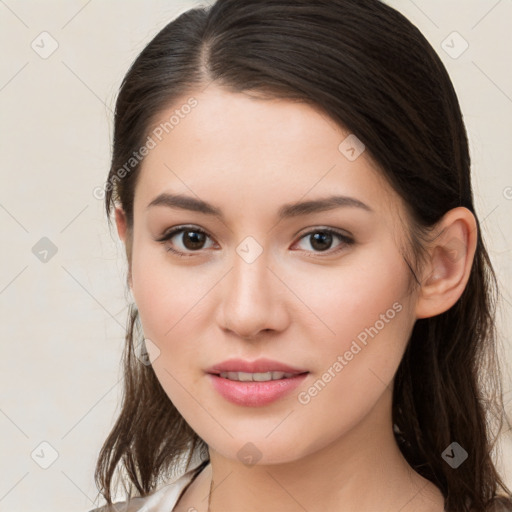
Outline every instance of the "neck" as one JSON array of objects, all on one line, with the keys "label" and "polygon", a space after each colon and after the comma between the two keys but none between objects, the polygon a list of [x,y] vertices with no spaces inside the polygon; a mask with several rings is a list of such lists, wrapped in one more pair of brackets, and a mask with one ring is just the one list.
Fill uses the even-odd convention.
[{"label": "neck", "polygon": [[[383,410],[391,410],[389,400],[381,400],[364,420],[356,426],[320,449],[311,448],[310,453],[290,461],[280,463],[247,465],[236,458],[226,458],[210,447],[210,465],[206,468],[205,490],[207,494],[213,477],[214,482],[210,503],[210,512],[261,511],[278,510],[282,512],[297,512],[321,510],[325,512],[347,512],[375,510],[385,510],[406,512],[426,510],[440,512],[444,509],[441,492],[430,482],[414,472],[400,452],[393,433],[391,418],[385,424],[381,422]],[[391,395],[385,392],[383,397]]]}]

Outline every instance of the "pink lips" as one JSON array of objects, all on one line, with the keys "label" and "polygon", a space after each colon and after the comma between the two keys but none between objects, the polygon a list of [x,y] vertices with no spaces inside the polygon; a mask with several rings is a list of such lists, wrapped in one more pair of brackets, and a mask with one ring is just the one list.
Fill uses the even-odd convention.
[{"label": "pink lips", "polygon": [[[213,386],[225,399],[235,404],[245,406],[262,406],[273,402],[289,393],[303,382],[309,371],[292,367],[283,363],[266,359],[260,359],[251,362],[238,359],[232,359],[213,366],[206,371]],[[271,371],[277,371],[296,374],[292,377],[262,382],[248,381],[236,381],[221,377],[220,372],[231,372],[264,373]]]}]

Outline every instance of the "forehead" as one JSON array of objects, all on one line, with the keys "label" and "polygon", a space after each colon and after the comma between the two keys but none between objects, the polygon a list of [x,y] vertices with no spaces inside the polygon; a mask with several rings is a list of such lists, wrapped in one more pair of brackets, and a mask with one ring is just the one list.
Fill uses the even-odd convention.
[{"label": "forehead", "polygon": [[156,117],[149,130],[154,146],[143,160],[136,190],[135,209],[144,209],[154,197],[163,192],[193,195],[212,203],[219,204],[228,217],[253,208],[278,210],[281,205],[302,199],[314,199],[336,193],[357,198],[382,214],[399,200],[365,150],[357,159],[347,158],[346,143],[353,144],[353,136],[319,109],[307,104],[283,99],[262,99],[246,93],[233,93],[211,84],[203,93],[199,91],[181,97]]}]

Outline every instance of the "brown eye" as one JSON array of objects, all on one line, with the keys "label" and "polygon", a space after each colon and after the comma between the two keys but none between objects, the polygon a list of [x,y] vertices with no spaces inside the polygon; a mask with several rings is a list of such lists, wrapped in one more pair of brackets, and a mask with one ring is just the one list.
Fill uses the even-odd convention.
[{"label": "brown eye", "polygon": [[193,254],[187,254],[187,251],[194,252],[199,252],[205,248],[205,243],[208,238],[210,238],[207,233],[200,229],[192,227],[179,227],[168,232],[156,241],[166,244],[168,242],[172,242],[166,249],[167,251],[175,253],[181,256],[190,256]]},{"label": "brown eye", "polygon": [[332,244],[333,238],[332,234],[325,232],[319,232],[308,236],[312,237],[311,242],[312,247],[318,250],[323,251],[329,249],[331,244]]},{"label": "brown eye", "polygon": [[[354,240],[332,229],[317,229],[307,233],[301,237],[301,240],[305,239],[309,240],[310,247],[312,248],[313,252],[328,252],[331,254],[348,246],[353,244]],[[331,251],[329,251],[335,238],[341,241],[335,249]]]},{"label": "brown eye", "polygon": [[181,233],[183,233],[182,242],[185,247],[190,250],[197,250],[203,248],[204,243],[206,239],[206,235],[201,232],[190,230],[186,230]]}]

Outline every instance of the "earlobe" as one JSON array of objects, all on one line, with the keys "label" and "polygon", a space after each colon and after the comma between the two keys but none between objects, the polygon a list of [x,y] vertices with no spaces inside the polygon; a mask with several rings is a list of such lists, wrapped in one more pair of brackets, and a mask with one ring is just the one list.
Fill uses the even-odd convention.
[{"label": "earlobe", "polygon": [[416,318],[426,318],[436,316],[448,310],[455,304],[462,294],[468,281],[472,266],[477,242],[477,226],[475,218],[471,211],[464,207],[457,207],[446,213],[436,227],[437,236],[432,240],[428,249],[429,261],[425,268],[416,305]]}]

